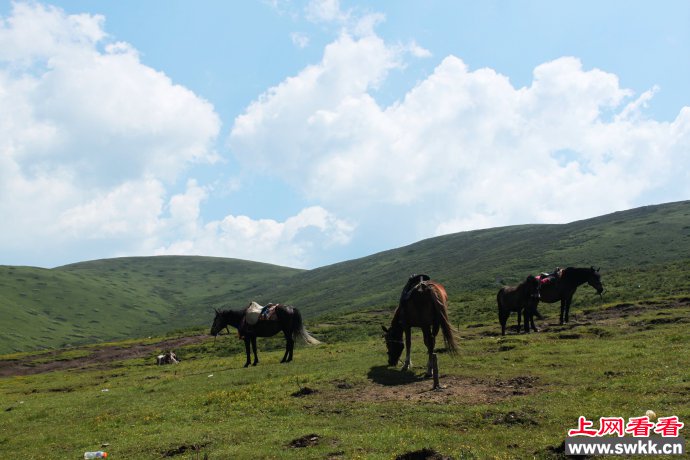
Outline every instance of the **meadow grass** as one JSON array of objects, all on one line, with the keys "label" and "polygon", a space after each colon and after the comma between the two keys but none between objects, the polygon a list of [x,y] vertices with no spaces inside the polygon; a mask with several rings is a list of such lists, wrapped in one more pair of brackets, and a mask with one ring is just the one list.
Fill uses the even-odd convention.
[{"label": "meadow grass", "polygon": [[[538,334],[497,336],[498,325],[460,324],[460,354],[439,353],[441,383],[447,387],[439,392],[430,391],[432,382],[420,378],[426,358],[420,334],[413,337],[413,370],[408,372],[386,367],[385,348],[375,331],[381,318],[359,311],[359,318],[374,317],[369,323],[362,322],[358,332],[316,347],[297,346],[293,363],[281,364],[282,340],[259,340],[261,364],[245,369],[242,343],[233,336],[210,339],[175,351],[183,359],[179,365],[153,366],[154,357],[99,363],[88,368],[0,379],[0,458],[79,458],[85,450],[98,450],[103,443],[112,458],[141,459],[161,458],[306,459],[390,459],[406,452],[430,448],[454,458],[560,458],[559,446],[580,415],[596,421],[600,416],[640,417],[650,408],[660,416],[675,415],[687,423],[690,419],[690,378],[687,373],[689,301],[673,297],[627,306],[615,303],[575,310],[575,321],[569,326],[548,325]],[[322,339],[338,324],[333,320],[310,327]],[[293,441],[314,434],[313,445],[292,448]]]}]

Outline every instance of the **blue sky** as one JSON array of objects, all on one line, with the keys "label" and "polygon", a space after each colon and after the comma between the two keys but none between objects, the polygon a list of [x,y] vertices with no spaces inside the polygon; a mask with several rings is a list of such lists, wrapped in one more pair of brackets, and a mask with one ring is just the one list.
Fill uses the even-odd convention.
[{"label": "blue sky", "polygon": [[513,224],[567,222],[643,205],[690,198],[690,2],[417,1],[371,2],[337,1],[94,1],[0,2],[0,216],[0,264],[50,267],[82,260],[132,255],[193,254],[242,258],[308,269],[366,255],[441,234]]}]

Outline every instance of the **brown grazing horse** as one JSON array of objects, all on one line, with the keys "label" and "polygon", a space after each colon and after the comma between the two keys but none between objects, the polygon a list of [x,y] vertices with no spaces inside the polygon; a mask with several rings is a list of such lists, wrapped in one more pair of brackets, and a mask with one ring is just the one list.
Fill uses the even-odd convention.
[{"label": "brown grazing horse", "polygon": [[256,337],[271,337],[282,331],[286,340],[286,351],[280,363],[292,362],[295,339],[299,336],[308,344],[319,344],[320,342],[309,334],[305,328],[299,310],[293,307],[279,304],[275,308],[276,320],[262,320],[247,328],[244,320],[247,308],[240,310],[215,310],[215,317],[209,334],[216,336],[229,325],[243,331],[247,359],[244,367],[248,367],[250,363],[250,342],[253,350],[254,358],[253,366],[257,366],[258,362]]},{"label": "brown grazing horse", "polygon": [[517,312],[518,318],[518,330],[519,330],[523,309],[524,311],[524,327],[525,333],[530,333],[530,323],[532,328],[536,333],[537,329],[534,323],[534,317],[539,299],[539,292],[540,282],[535,276],[529,275],[525,281],[516,286],[505,286],[500,289],[497,295],[498,314],[503,336],[505,335],[506,324],[511,312]]},{"label": "brown grazing horse", "polygon": [[[436,337],[440,328],[442,332],[446,348],[450,352],[455,353],[458,347],[453,330],[448,318],[447,294],[444,287],[440,283],[426,280],[421,282],[412,288],[401,300],[399,306],[395,312],[390,328],[382,327],[387,347],[389,365],[394,366],[398,363],[403,350],[403,344],[406,348],[406,358],[402,369],[407,370],[411,365],[411,327],[418,327],[422,330],[429,357],[427,364],[426,377],[431,376],[431,356],[434,351]],[[405,335],[404,345],[402,339],[403,331]]]},{"label": "brown grazing horse", "polygon": [[551,282],[541,284],[540,289],[540,301],[549,303],[561,302],[560,313],[560,325],[567,323],[569,319],[569,311],[573,296],[577,288],[582,284],[587,283],[595,289],[597,293],[601,296],[604,290],[600,277],[599,269],[589,268],[581,268],[569,267],[560,271],[560,276],[555,277]]}]

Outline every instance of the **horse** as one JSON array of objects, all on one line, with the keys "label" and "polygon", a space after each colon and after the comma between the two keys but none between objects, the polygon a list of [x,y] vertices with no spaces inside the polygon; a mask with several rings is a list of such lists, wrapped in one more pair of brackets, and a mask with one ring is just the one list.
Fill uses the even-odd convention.
[{"label": "horse", "polygon": [[497,299],[499,322],[502,329],[502,335],[505,336],[506,324],[511,312],[517,312],[518,318],[518,330],[520,329],[520,325],[522,313],[524,309],[524,327],[525,333],[530,333],[530,323],[532,328],[536,333],[537,329],[534,323],[534,317],[539,300],[540,282],[535,276],[529,275],[525,281],[516,286],[505,286],[500,289],[497,294]]},{"label": "horse", "polygon": [[229,325],[237,329],[242,333],[245,345],[246,357],[245,369],[250,363],[250,343],[253,350],[254,359],[253,366],[259,364],[256,341],[256,337],[271,337],[282,331],[286,340],[286,351],[280,363],[286,363],[292,361],[294,344],[299,335],[307,344],[314,345],[321,343],[309,334],[303,325],[302,316],[297,308],[290,306],[278,304],[275,308],[275,319],[259,321],[250,327],[246,325],[245,317],[248,307],[241,310],[221,310],[215,309],[215,316],[210,333],[215,337],[225,328]]},{"label": "horse", "polygon": [[560,324],[563,325],[569,321],[569,311],[573,296],[577,288],[582,284],[587,283],[594,288],[601,298],[604,290],[600,277],[599,268],[595,270],[593,266],[589,268],[582,268],[568,267],[559,271],[559,275],[552,282],[542,282],[540,288],[540,301],[549,303],[561,302],[560,311]]},{"label": "horse", "polygon": [[[395,312],[389,329],[382,325],[388,356],[388,364],[393,367],[398,363],[404,347],[406,347],[406,357],[402,370],[407,370],[411,365],[411,327],[418,327],[422,329],[424,340],[428,353],[428,357],[426,377],[430,377],[432,373],[432,356],[435,346],[435,342],[439,329],[442,331],[446,349],[452,353],[457,352],[458,345],[454,336],[454,331],[448,318],[447,294],[443,285],[435,281],[425,280],[404,292],[398,307]],[[404,331],[405,337],[405,342],[401,339]]]}]

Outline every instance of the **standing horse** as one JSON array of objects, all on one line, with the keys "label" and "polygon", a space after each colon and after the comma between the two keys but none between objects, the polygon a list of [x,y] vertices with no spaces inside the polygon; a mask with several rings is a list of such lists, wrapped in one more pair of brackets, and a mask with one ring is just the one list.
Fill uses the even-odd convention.
[{"label": "standing horse", "polygon": [[276,320],[261,320],[250,327],[246,327],[245,316],[248,309],[238,310],[215,310],[215,317],[209,334],[216,336],[229,325],[243,332],[247,359],[244,367],[248,367],[250,363],[250,343],[253,350],[254,358],[253,366],[259,363],[257,352],[256,337],[271,337],[282,331],[286,340],[286,351],[280,363],[292,362],[295,339],[299,336],[308,344],[314,345],[321,343],[309,334],[305,328],[299,310],[293,307],[279,304],[275,308]]},{"label": "standing horse", "polygon": [[[382,327],[387,347],[389,365],[394,366],[398,363],[404,347],[406,347],[406,358],[402,369],[407,370],[411,365],[411,327],[418,327],[422,330],[429,357],[427,364],[426,377],[431,376],[432,368],[431,356],[434,352],[435,342],[439,329],[442,331],[446,348],[452,353],[456,352],[458,347],[454,336],[454,332],[448,318],[447,294],[444,287],[440,283],[426,280],[421,282],[406,292],[394,314],[390,328]],[[404,331],[405,335],[405,342],[401,339]]]},{"label": "standing horse", "polygon": [[569,311],[573,296],[577,288],[582,284],[587,283],[595,289],[597,293],[601,296],[604,290],[600,277],[599,269],[589,268],[581,268],[569,267],[560,271],[560,276],[555,277],[553,281],[541,284],[540,289],[540,301],[549,303],[561,302],[560,313],[560,324],[563,325],[569,321]]},{"label": "standing horse", "polygon": [[534,323],[534,317],[540,294],[540,282],[535,276],[529,275],[525,281],[516,286],[505,286],[500,289],[497,295],[498,313],[503,337],[505,334],[506,324],[511,312],[517,312],[518,318],[518,329],[519,331],[522,312],[524,309],[524,327],[525,333],[530,333],[530,323],[532,328],[536,333],[537,329]]}]

